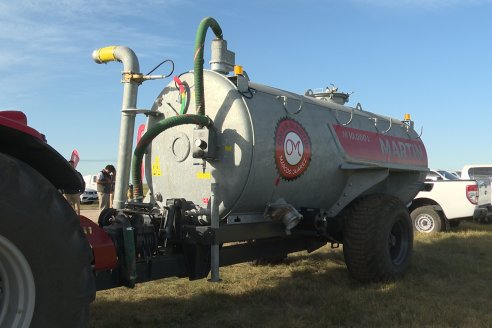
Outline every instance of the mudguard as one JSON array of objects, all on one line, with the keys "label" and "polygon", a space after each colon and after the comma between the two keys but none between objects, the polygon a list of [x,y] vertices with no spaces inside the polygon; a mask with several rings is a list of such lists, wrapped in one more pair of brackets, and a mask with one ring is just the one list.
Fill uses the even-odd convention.
[{"label": "mudguard", "polygon": [[47,144],[44,136],[36,130],[28,126],[25,114],[19,111],[0,111],[0,152],[7,154],[25,162],[36,170],[52,183],[58,189],[83,189],[83,180],[70,165],[66,159],[53,148]]}]

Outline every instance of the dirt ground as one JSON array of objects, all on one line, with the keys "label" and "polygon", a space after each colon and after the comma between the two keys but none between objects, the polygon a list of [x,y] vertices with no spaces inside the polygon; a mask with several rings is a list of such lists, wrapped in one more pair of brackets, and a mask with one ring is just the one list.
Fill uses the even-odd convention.
[{"label": "dirt ground", "polygon": [[98,218],[99,214],[99,210],[97,209],[91,209],[89,210],[81,210],[81,215],[86,217],[97,223]]}]

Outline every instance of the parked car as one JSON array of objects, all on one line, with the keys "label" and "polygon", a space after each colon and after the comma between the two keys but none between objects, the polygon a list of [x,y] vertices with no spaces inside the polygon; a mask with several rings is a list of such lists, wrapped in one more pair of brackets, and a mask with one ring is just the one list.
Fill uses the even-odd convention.
[{"label": "parked car", "polygon": [[455,176],[459,179],[461,179],[461,171],[447,171],[450,173]]},{"label": "parked car", "polygon": [[98,202],[98,195],[96,190],[92,189],[86,188],[84,192],[80,195],[81,203],[84,204],[90,204],[94,202]]},{"label": "parked car", "polygon": [[[490,185],[490,189],[492,190],[492,164],[474,164],[470,165],[466,165],[462,168],[461,173],[461,179],[472,179]],[[488,213],[486,217],[481,223],[488,223],[492,222],[492,204],[488,208]],[[492,203],[492,191],[490,194],[490,202]]]},{"label": "parked car", "polygon": [[492,180],[492,164],[482,164],[480,165],[465,165],[462,170],[461,173],[461,177],[462,179],[485,180]]},{"label": "parked car", "polygon": [[95,189],[97,188],[97,182],[96,184],[97,178],[97,174],[93,175],[87,175],[83,176],[84,182],[85,180],[86,188]]},{"label": "parked car", "polygon": [[409,209],[413,224],[414,231],[424,233],[433,233],[441,231],[446,231],[453,227],[457,227],[462,220],[474,220],[481,222],[487,217],[488,209],[490,205],[490,185],[479,181],[454,179],[448,180],[441,179],[433,181],[431,180],[425,182],[423,190],[418,193],[410,205]]},{"label": "parked car", "polygon": [[426,180],[430,181],[447,180],[457,180],[460,178],[448,171],[439,169],[437,170],[431,169],[428,173],[426,177]]}]

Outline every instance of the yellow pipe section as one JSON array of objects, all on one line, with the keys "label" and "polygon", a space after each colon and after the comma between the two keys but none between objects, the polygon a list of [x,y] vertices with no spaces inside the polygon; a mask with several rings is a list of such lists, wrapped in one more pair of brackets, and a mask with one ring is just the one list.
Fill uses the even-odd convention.
[{"label": "yellow pipe section", "polygon": [[98,63],[106,63],[111,61],[115,61],[117,60],[115,56],[115,51],[118,46],[107,46],[109,47],[105,47],[95,50],[93,53],[93,59]]}]

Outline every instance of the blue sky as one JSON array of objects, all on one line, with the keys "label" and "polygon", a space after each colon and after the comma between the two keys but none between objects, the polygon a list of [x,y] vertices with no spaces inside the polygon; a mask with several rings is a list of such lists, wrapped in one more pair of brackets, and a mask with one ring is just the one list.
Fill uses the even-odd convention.
[{"label": "blue sky", "polygon": [[[0,109],[20,109],[27,114],[30,125],[46,135],[49,143],[67,158],[73,149],[79,150],[81,158],[78,169],[84,174],[95,173],[109,163],[116,164],[122,90],[120,80],[121,64],[96,65],[91,58],[92,50],[109,45],[123,45],[132,48],[139,58],[142,73],[146,73],[164,59],[173,59],[177,74],[193,69],[193,50],[196,28],[203,17],[212,16],[220,23],[230,49],[236,53],[236,63],[244,66],[252,81],[303,94],[306,89],[322,88],[334,83],[341,90],[353,93],[349,105],[354,106],[359,101],[366,110],[398,118],[410,113],[418,131],[423,128],[422,138],[427,148],[430,166],[434,168],[457,169],[472,163],[492,163],[488,139],[491,129],[492,46],[490,40],[492,32],[492,0],[333,0],[329,1],[301,0],[224,1],[158,0],[123,1],[114,0],[0,0]],[[144,82],[139,91],[138,108],[148,108],[169,80]],[[213,33],[209,32],[205,52],[206,64],[210,53],[209,43]],[[138,118],[137,123],[143,123],[145,118]]]}]

